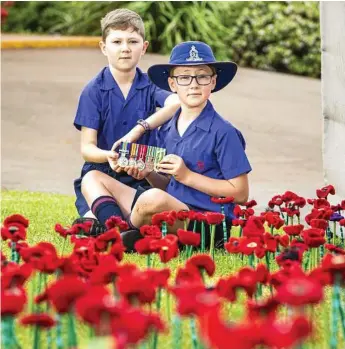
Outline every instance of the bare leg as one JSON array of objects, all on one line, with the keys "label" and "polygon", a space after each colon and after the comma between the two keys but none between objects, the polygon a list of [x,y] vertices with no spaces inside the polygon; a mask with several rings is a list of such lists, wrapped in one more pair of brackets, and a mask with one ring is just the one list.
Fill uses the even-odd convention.
[{"label": "bare leg", "polygon": [[82,192],[89,206],[90,207],[97,198],[101,196],[112,196],[116,200],[119,207],[121,211],[125,217],[130,214],[130,210],[136,191],[136,190],[126,185],[103,173],[97,170],[88,172],[83,178],[82,183]]},{"label": "bare leg", "polygon": [[[174,210],[174,211],[189,210],[188,206],[164,191],[156,188],[153,188],[143,193],[138,199],[132,211],[131,216],[131,221],[134,226],[139,227],[145,224],[151,224],[151,220],[153,215],[160,212]],[[177,220],[173,227],[168,227],[168,232],[176,232],[176,230],[183,227],[183,222]]]},{"label": "bare leg", "polygon": [[84,214],[83,218],[92,218],[96,219],[96,218],[90,209],[89,211]]}]

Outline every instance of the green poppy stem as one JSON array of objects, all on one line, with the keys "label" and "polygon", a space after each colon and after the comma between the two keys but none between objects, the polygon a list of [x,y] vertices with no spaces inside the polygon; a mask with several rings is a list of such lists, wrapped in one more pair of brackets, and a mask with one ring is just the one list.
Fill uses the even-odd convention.
[{"label": "green poppy stem", "polygon": [[280,213],[282,217],[282,220],[283,218],[285,222],[285,217],[282,211],[280,205],[279,207]]},{"label": "green poppy stem", "polygon": [[215,248],[214,250],[215,240],[215,235],[216,225],[212,224],[210,226],[211,231],[210,244],[210,255],[214,261],[214,256]]},{"label": "green poppy stem", "polygon": [[345,315],[343,307],[341,303],[340,292],[338,295],[339,309],[339,313],[341,321],[340,321],[342,328],[343,336],[345,340]]},{"label": "green poppy stem", "polygon": [[205,223],[203,220],[201,223],[201,252],[204,253],[205,251]]},{"label": "green poppy stem", "polygon": [[69,329],[68,338],[68,346],[70,349],[74,348],[73,349],[77,348],[77,336],[75,326],[75,322],[74,315],[72,311],[69,311],[68,314],[68,325]]},{"label": "green poppy stem", "polygon": [[[38,326],[34,326],[33,329],[33,347],[34,349],[38,349],[39,343],[40,332],[41,332]],[[42,289],[42,274],[40,271],[39,273],[36,277],[36,280],[38,276],[38,287],[37,294],[40,294]],[[34,298],[32,299],[33,305],[33,313],[41,312],[41,306],[38,304],[34,304]]]},{"label": "green poppy stem", "polygon": [[190,245],[188,249],[187,258],[188,260],[192,255],[193,249],[193,245]]},{"label": "green poppy stem", "polygon": [[220,208],[221,208],[221,212],[224,216],[224,218],[222,222],[223,233],[224,245],[227,242],[228,238],[226,222],[225,215],[224,205],[221,205]]},{"label": "green poppy stem", "polygon": [[304,271],[306,271],[309,266],[310,262],[310,250],[307,250],[306,252],[306,256],[303,266]]},{"label": "green poppy stem", "polygon": [[336,221],[334,221],[333,224],[333,244],[335,244],[336,234]]},{"label": "green poppy stem", "polygon": [[166,293],[166,301],[167,315],[168,321],[170,324],[171,320],[171,309],[170,294],[167,290],[165,293]]},{"label": "green poppy stem", "polygon": [[65,238],[64,239],[63,246],[61,252],[61,257],[63,257],[66,244],[67,237]]},{"label": "green poppy stem", "polygon": [[56,348],[59,349],[63,349],[64,347],[62,335],[62,319],[60,314],[57,314],[56,317]]},{"label": "green poppy stem", "polygon": [[39,343],[40,331],[39,326],[35,325],[34,328],[34,334],[33,349],[39,349]]},{"label": "green poppy stem", "polygon": [[[266,251],[265,254],[265,259],[268,271],[270,274],[270,265],[269,256],[269,252]],[[269,289],[270,287],[270,293],[272,297],[273,295],[272,285],[270,283]]]},{"label": "green poppy stem", "polygon": [[10,316],[6,315],[8,316],[2,316],[1,321],[1,343],[3,347],[3,348],[10,349],[21,349],[21,347],[18,341],[14,331],[14,320],[15,320],[14,316]]},{"label": "green poppy stem", "polygon": [[320,259],[322,259],[324,255],[324,245],[321,245],[320,248]]},{"label": "green poppy stem", "polygon": [[333,289],[331,314],[332,318],[330,345],[330,349],[335,349],[337,348],[338,340],[338,313],[340,305],[339,301],[340,297],[339,288],[339,280],[341,276],[340,274],[336,273],[335,276],[334,284]]},{"label": "green poppy stem", "polygon": [[314,248],[311,248],[311,255],[309,267],[309,271],[313,269],[314,265],[314,257],[315,259],[314,255],[314,251],[315,252]]},{"label": "green poppy stem", "polygon": [[[160,286],[158,290],[158,295],[156,303],[156,310],[158,314],[160,312],[161,304],[161,294],[162,290]],[[158,341],[158,331],[155,331],[154,334],[153,345],[153,349],[157,349]]]},{"label": "green poppy stem", "polygon": [[191,333],[191,337],[192,341],[193,349],[198,349],[198,340],[196,332],[195,319],[194,317],[190,319]]},{"label": "green poppy stem", "polygon": [[12,340],[11,331],[10,326],[11,328],[10,317],[11,316],[2,316],[1,321],[1,343],[3,348],[10,348],[12,344]]},{"label": "green poppy stem", "polygon": [[167,224],[164,220],[162,223],[162,235],[164,238],[167,234]]},{"label": "green poppy stem", "polygon": [[173,319],[173,342],[174,348],[179,349],[181,349],[182,334],[181,327],[181,320],[179,316],[177,315],[175,315]]},{"label": "green poppy stem", "polygon": [[11,245],[11,261],[16,262],[16,242],[13,242],[12,240]]},{"label": "green poppy stem", "polygon": [[249,258],[249,263],[250,267],[252,267],[253,269],[254,265],[254,254],[252,254],[254,253],[250,254],[248,258]]},{"label": "green poppy stem", "polygon": [[[47,329],[47,349],[51,349],[52,347],[52,333],[51,329]],[[47,278],[48,278],[47,274],[44,274],[44,279],[43,277],[44,283],[44,287],[46,290],[47,286]],[[46,304],[46,312],[49,313],[50,308],[50,304],[48,301]]]},{"label": "green poppy stem", "polygon": [[148,254],[147,257],[147,268],[150,268],[151,262],[151,254]]},{"label": "green poppy stem", "polygon": [[31,281],[31,295],[30,300],[31,298],[31,303],[30,312],[33,313],[35,309],[35,301],[34,303],[35,294],[36,282],[37,276],[34,274]]}]

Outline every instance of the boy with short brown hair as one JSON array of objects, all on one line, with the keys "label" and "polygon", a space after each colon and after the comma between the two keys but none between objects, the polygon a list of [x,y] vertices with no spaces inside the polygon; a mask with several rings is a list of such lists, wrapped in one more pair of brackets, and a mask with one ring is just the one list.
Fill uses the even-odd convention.
[{"label": "boy with short brown hair", "polygon": [[[139,15],[132,11],[125,9],[118,9],[108,13],[101,21],[102,32],[101,51],[107,57],[108,65],[93,79],[86,85],[81,94],[74,123],[75,127],[81,131],[81,153],[85,160],[80,177],[74,183],[77,198],[76,206],[80,216],[89,217],[94,217],[81,191],[81,183],[84,175],[90,171],[97,171],[117,180],[135,189],[139,187],[150,188],[147,180],[137,180],[122,171],[116,164],[118,155],[114,150],[121,140],[146,144],[155,145],[156,138],[154,129],[169,119],[178,108],[178,99],[169,93],[157,87],[149,80],[148,76],[137,67],[141,57],[144,55],[149,44],[145,39],[144,25]],[[111,207],[115,215],[122,216],[122,212],[112,196],[104,196],[101,207]],[[92,233],[96,234],[104,230],[104,226],[99,224],[95,219],[91,218],[93,222]],[[79,223],[89,219],[77,219],[74,223]],[[163,107],[156,113],[156,107]],[[92,187],[84,189],[92,191]]]}]

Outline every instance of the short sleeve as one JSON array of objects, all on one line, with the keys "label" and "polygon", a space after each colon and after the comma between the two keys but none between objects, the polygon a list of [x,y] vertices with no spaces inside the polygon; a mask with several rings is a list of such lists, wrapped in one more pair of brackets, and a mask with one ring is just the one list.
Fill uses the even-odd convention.
[{"label": "short sleeve", "polygon": [[79,101],[75,119],[74,122],[74,126],[80,131],[82,126],[90,128],[97,130],[100,128],[101,112],[101,103],[100,99],[99,92],[95,87],[91,85],[87,85],[82,92]]},{"label": "short sleeve", "polygon": [[173,92],[166,91],[158,87],[154,86],[153,94],[154,102],[156,107],[164,107],[164,105],[166,98]]},{"label": "short sleeve", "polygon": [[249,162],[245,152],[245,148],[246,144],[242,133],[235,128],[231,126],[225,130],[221,132],[217,141],[215,149],[216,154],[219,165],[223,175],[225,179],[230,179],[235,178],[243,174],[248,173],[252,170]]},{"label": "short sleeve", "polygon": [[170,119],[168,122],[163,125],[158,129],[157,128],[156,137],[156,145],[157,147],[166,148],[166,140],[167,134],[170,128]]}]

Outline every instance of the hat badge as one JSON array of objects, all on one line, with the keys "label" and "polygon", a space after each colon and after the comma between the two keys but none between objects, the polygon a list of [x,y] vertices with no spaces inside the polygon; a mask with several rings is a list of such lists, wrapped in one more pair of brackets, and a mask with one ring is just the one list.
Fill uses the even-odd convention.
[{"label": "hat badge", "polygon": [[199,57],[199,55],[198,51],[195,47],[194,44],[191,48],[191,50],[189,52],[189,57],[185,59],[187,60],[185,61],[203,61],[203,58]]}]

